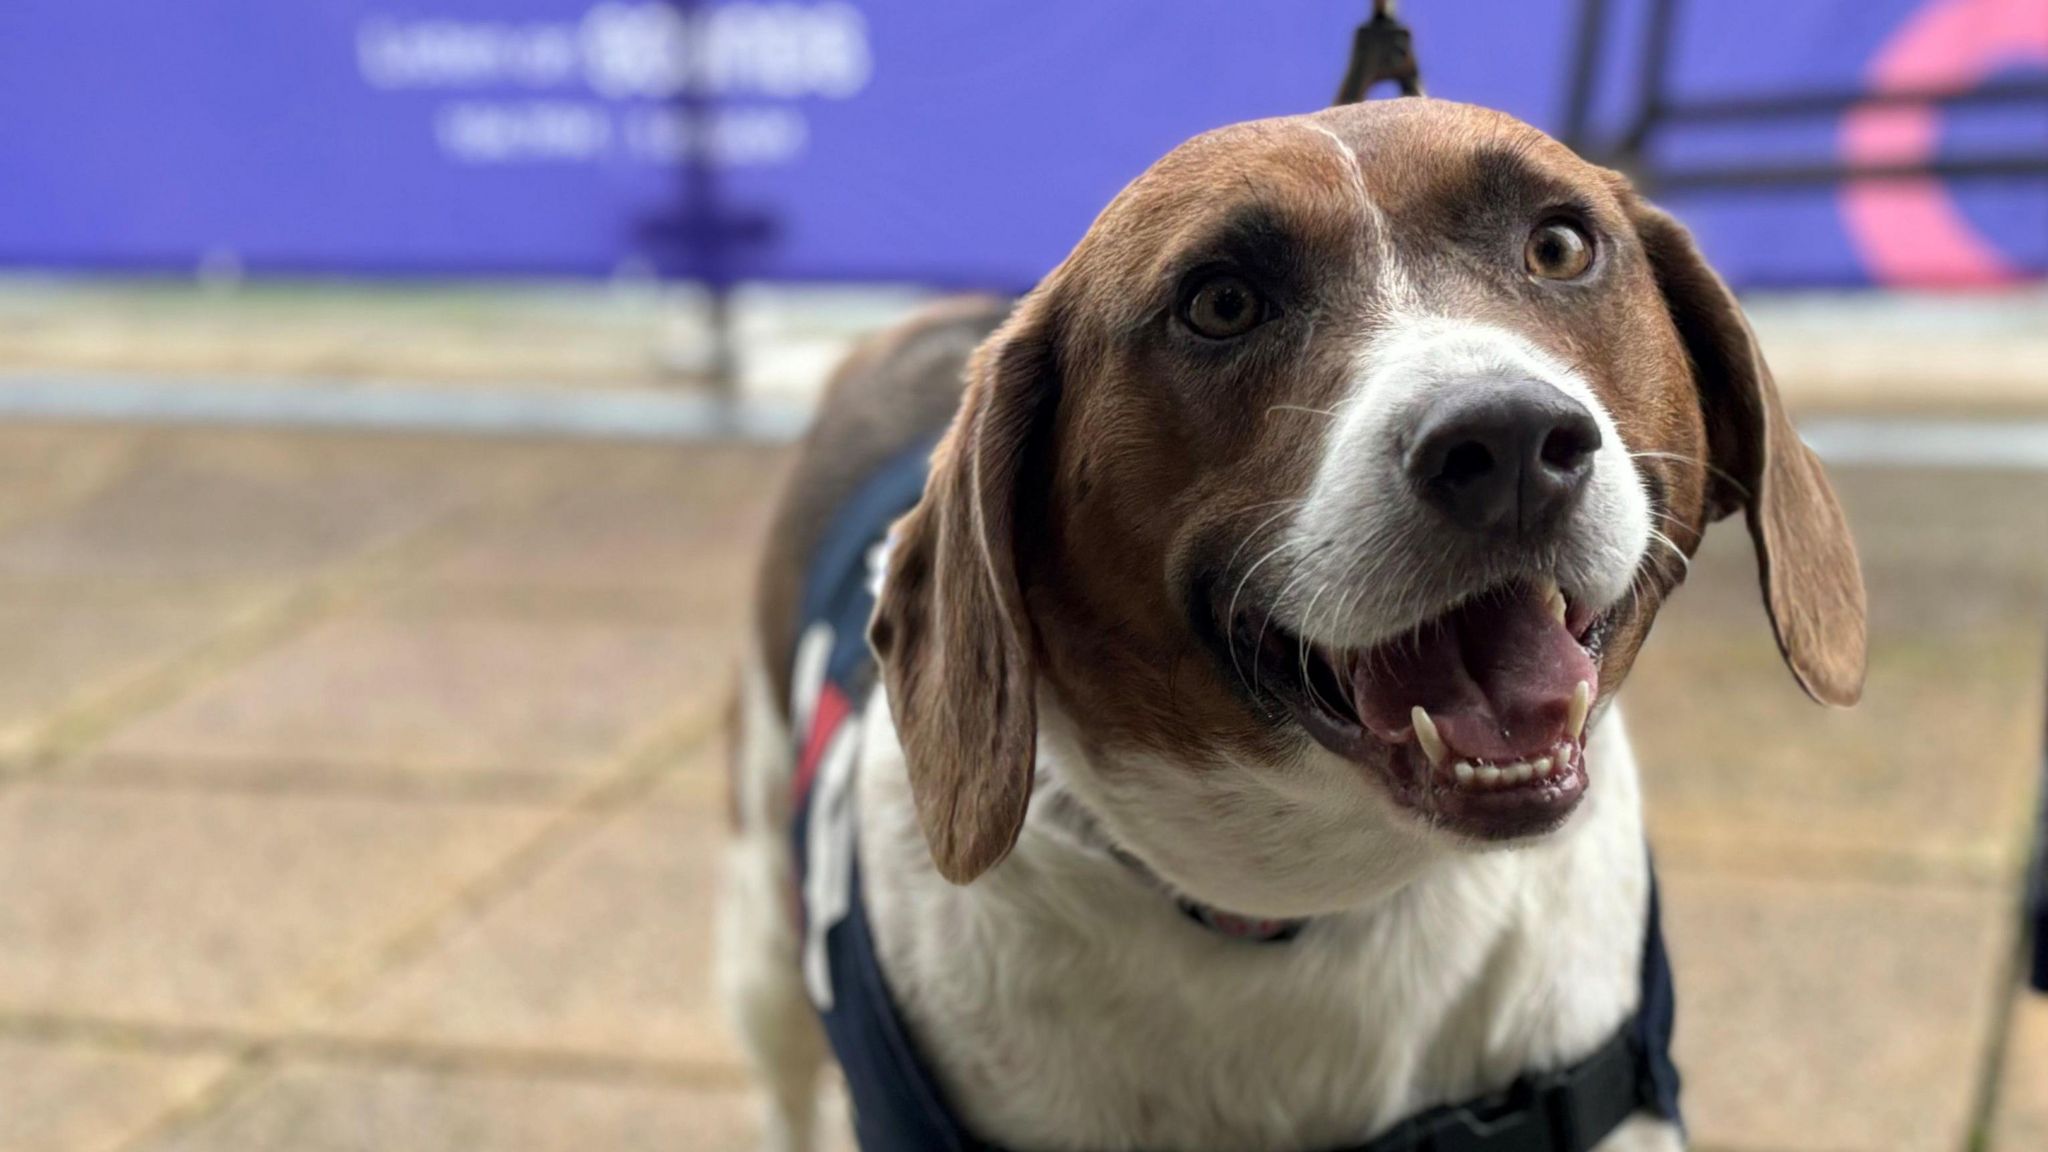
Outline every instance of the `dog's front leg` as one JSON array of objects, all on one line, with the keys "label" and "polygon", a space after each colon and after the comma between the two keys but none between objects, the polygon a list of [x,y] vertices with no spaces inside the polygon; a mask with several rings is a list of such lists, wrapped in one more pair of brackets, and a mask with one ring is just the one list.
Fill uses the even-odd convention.
[{"label": "dog's front leg", "polygon": [[801,978],[798,935],[787,905],[794,874],[780,798],[786,794],[794,768],[789,739],[758,661],[750,661],[742,676],[732,737],[736,751],[735,776],[740,825],[727,852],[722,880],[716,960],[718,991],[764,1093],[761,1148],[766,1152],[810,1152],[814,1145],[819,1074],[827,1055],[825,1039]]}]

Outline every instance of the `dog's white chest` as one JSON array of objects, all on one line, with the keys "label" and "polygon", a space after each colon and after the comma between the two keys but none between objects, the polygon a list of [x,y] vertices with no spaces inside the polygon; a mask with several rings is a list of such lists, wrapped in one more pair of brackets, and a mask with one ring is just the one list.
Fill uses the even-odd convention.
[{"label": "dog's white chest", "polygon": [[932,875],[884,723],[865,749],[861,804],[862,857],[880,957],[901,1011],[962,1120],[982,1137],[1013,1147],[1166,1147],[1184,1149],[1342,1146],[1436,1103],[1470,1097],[1532,1068],[1572,1061],[1602,1043],[1635,1007],[1648,881],[1632,771],[1618,723],[1604,740],[1610,790],[1571,833],[1539,848],[1465,857],[1365,914],[1322,917],[1289,943],[1226,939],[1191,922],[1158,892],[1054,835],[1034,831],[1003,866],[964,889]]}]

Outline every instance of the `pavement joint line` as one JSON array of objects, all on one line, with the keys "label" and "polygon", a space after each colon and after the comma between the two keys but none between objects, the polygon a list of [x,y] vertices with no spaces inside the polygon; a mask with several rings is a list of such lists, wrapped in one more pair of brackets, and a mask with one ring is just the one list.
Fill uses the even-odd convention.
[{"label": "pavement joint line", "polygon": [[[565,808],[528,838],[451,895],[393,933],[354,964],[346,960],[299,997],[298,1018],[332,1013],[367,991],[379,979],[426,954],[440,939],[445,926],[456,919],[473,922],[603,828],[613,817],[660,784],[678,760],[711,737],[722,709],[686,708],[659,734],[622,755],[619,773]],[[135,1152],[175,1132],[192,1128],[230,1104],[247,1089],[259,1083],[288,1041],[272,1036],[244,1049],[229,1072],[183,1105],[164,1114],[116,1151]],[[429,1046],[323,1037],[318,1049],[331,1055],[347,1051],[381,1054],[387,1060],[397,1053],[445,1051]],[[306,1047],[320,1034],[298,1027],[288,1031],[293,1046]],[[563,1066],[560,1056],[542,1060],[530,1054],[522,1067]],[[622,1061],[606,1065],[614,1074],[634,1064]],[[289,1020],[295,1013],[289,1006],[282,1012]],[[743,1079],[734,1073],[735,1086]]]},{"label": "pavement joint line", "polygon": [[97,743],[122,723],[174,701],[198,685],[238,667],[301,634],[319,622],[355,606],[391,586],[409,557],[424,541],[409,535],[336,572],[284,589],[265,602],[231,616],[222,627],[194,645],[140,670],[130,669],[76,693],[28,726],[27,747],[32,767],[50,771]]},{"label": "pavement joint line", "polygon": [[221,627],[189,647],[139,669],[127,669],[75,693],[14,733],[0,733],[0,742],[18,741],[25,762],[20,777],[33,778],[56,774],[123,723],[176,700],[196,686],[241,666],[309,631],[313,626],[402,588],[408,578],[490,500],[480,495],[466,505],[459,503],[422,524],[384,539],[332,568],[284,586],[267,599],[230,616]]},{"label": "pavement joint line", "polygon": [[184,1098],[166,1107],[110,1148],[108,1152],[141,1152],[213,1115],[250,1087],[261,1083],[273,1062],[266,1049],[252,1049],[238,1054],[210,1081]]},{"label": "pavement joint line", "polygon": [[634,624],[671,625],[701,625],[713,611],[729,611],[738,595],[687,591],[666,592],[644,587],[610,587],[582,585],[536,588],[533,584],[425,576],[408,587],[406,600],[393,607],[402,612],[431,612],[439,618],[484,619],[507,616],[543,624],[573,625],[609,621]]},{"label": "pavement joint line", "polygon": [[75,790],[155,792],[218,795],[354,798],[409,803],[555,808],[587,784],[585,769],[547,767],[438,769],[431,766],[398,766],[372,761],[295,759],[288,757],[194,757],[173,753],[125,753],[82,756],[63,772],[49,774],[44,783]]},{"label": "pavement joint line", "polygon": [[[1987,894],[2005,894],[2015,889],[2017,876],[1932,875],[1925,872],[1874,873],[1856,870],[1857,865],[1847,865],[1840,871],[1819,871],[1809,866],[1812,861],[1802,858],[1749,864],[1737,859],[1687,856],[1675,851],[1660,851],[1656,862],[1660,873],[1688,877],[1737,879],[1768,884],[1839,885],[1867,887],[1897,893],[1946,894],[1961,897],[1981,897]],[[1652,832],[1653,848],[1661,843]]]},{"label": "pavement joint line", "polygon": [[46,519],[53,518],[75,510],[93,497],[106,490],[135,467],[135,446],[131,444],[125,446],[114,458],[97,468],[85,470],[85,478],[73,478],[40,501],[0,514],[0,533],[11,533]]},{"label": "pavement joint line", "polygon": [[656,789],[688,755],[713,738],[725,710],[698,702],[676,708],[659,726],[621,754],[616,772],[565,803],[531,835],[444,898],[386,936],[381,943],[342,960],[323,978],[314,978],[296,999],[297,1007],[283,1010],[286,1018],[328,1017],[352,1004],[382,978],[423,957],[444,938],[442,934],[452,923],[473,923],[603,829],[611,820]]},{"label": "pavement joint line", "polygon": [[36,1043],[84,1045],[108,1051],[160,1055],[222,1055],[239,1061],[258,1055],[279,1059],[299,1059],[541,1078],[665,1084],[680,1087],[744,1087],[750,1080],[737,1058],[729,1060],[648,1055],[590,1049],[440,1043],[389,1037],[360,1037],[309,1029],[287,1029],[273,1032],[202,1025],[134,1022],[68,1014],[15,1015],[0,1011],[0,1038]]},{"label": "pavement joint line", "polygon": [[2020,863],[2016,847],[1980,848],[1974,843],[1916,849],[1851,842],[1818,842],[1782,836],[1724,836],[1696,831],[1699,822],[1680,813],[1652,817],[1651,838],[1659,851],[1659,865],[1670,870],[1787,879],[1870,883],[1905,888],[1949,888],[1965,891],[2008,888],[2015,882]]}]

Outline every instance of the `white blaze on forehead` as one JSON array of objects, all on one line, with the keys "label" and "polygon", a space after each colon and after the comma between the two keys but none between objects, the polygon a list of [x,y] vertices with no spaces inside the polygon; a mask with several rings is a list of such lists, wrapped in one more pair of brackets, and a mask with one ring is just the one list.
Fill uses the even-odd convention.
[{"label": "white blaze on forehead", "polygon": [[1536,381],[1555,388],[1587,409],[1602,434],[1586,492],[1560,535],[1556,576],[1575,602],[1602,610],[1625,595],[1651,538],[1650,502],[1612,414],[1582,374],[1513,331],[1473,320],[1396,314],[1360,354],[1353,387],[1330,424],[1315,478],[1289,537],[1301,576],[1291,587],[1311,590],[1333,581],[1356,591],[1347,619],[1302,620],[1304,606],[1290,590],[1276,607],[1289,622],[1320,640],[1357,644],[1382,640],[1449,606],[1442,599],[1468,587],[1477,573],[1450,569],[1444,533],[1455,531],[1417,498],[1403,471],[1407,434],[1434,397],[1446,389],[1513,381]]},{"label": "white blaze on forehead", "polygon": [[1322,136],[1336,149],[1360,208],[1364,227],[1372,242],[1371,270],[1382,306],[1390,308],[1410,306],[1417,297],[1412,281],[1408,278],[1393,241],[1392,224],[1384,211],[1371,196],[1365,184],[1360,160],[1354,148],[1328,127],[1312,122],[1301,122],[1302,126]]}]

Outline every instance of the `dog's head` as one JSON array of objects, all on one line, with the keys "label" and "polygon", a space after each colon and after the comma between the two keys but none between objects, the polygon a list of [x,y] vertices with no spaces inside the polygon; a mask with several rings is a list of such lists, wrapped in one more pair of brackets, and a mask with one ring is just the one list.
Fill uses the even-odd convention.
[{"label": "dog's head", "polygon": [[1226,907],[1268,914],[1309,914],[1357,900],[1405,860],[1543,835],[1563,824],[1586,791],[1585,718],[1615,692],[1708,523],[1741,510],[1755,539],[1765,602],[1787,665],[1813,697],[1853,703],[1864,668],[1863,590],[1852,543],[1821,467],[1793,432],[1741,310],[1679,224],[1638,197],[1628,183],[1509,116],[1440,101],[1405,98],[1231,127],[1189,141],[1130,185],[979,353],[922,503],[902,524],[872,630],[923,824],[940,871],[964,883],[999,861],[1017,839],[1032,788],[1039,733],[1074,751],[1062,770],[1117,840],[1183,891]]}]

